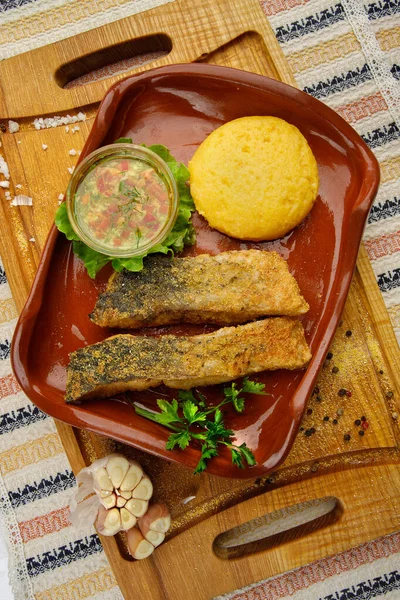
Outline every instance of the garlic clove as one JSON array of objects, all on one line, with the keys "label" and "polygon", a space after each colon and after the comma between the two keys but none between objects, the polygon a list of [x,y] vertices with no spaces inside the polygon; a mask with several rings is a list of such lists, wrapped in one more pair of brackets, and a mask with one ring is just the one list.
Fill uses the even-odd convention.
[{"label": "garlic clove", "polygon": [[141,529],[144,536],[147,537],[143,531],[151,530],[156,532],[165,533],[170,529],[171,519],[169,511],[166,505],[162,503],[157,503],[152,505],[151,505],[146,513],[140,520],[139,525]]},{"label": "garlic clove", "polygon": [[139,484],[133,489],[132,494],[132,498],[144,500],[149,500],[153,493],[153,486],[150,479],[145,475],[141,480]]},{"label": "garlic clove", "polygon": [[125,508],[121,508],[120,513],[122,530],[126,531],[130,529],[135,525],[137,521],[136,517]]},{"label": "garlic clove", "polygon": [[106,536],[113,536],[121,530],[121,522],[120,511],[116,508],[109,510],[105,509],[104,507],[100,507],[96,523],[97,528],[99,533]]},{"label": "garlic clove", "polygon": [[144,474],[141,466],[135,461],[131,461],[129,469],[126,474],[120,486],[120,491],[130,491],[134,489],[138,485]]},{"label": "garlic clove", "polygon": [[[112,455],[108,460],[106,467],[106,470],[113,485],[115,489],[119,488],[127,473],[130,465],[128,460],[122,456],[118,455]],[[101,488],[104,489],[109,489],[107,488]]]},{"label": "garlic clove", "polygon": [[112,493],[111,495],[100,499],[101,504],[107,509],[110,509],[116,506],[117,499],[116,494]]},{"label": "garlic clove", "polygon": [[148,530],[145,536],[142,531],[142,534],[146,540],[152,544],[155,547],[159,546],[164,540],[165,539],[165,535],[164,533],[150,530]]},{"label": "garlic clove", "polygon": [[151,543],[144,539],[140,531],[135,528],[131,528],[126,534],[128,549],[132,557],[138,560],[146,558],[151,555],[154,550],[154,547]]},{"label": "garlic clove", "polygon": [[136,499],[129,499],[124,507],[136,517],[142,517],[146,512],[148,508],[148,502],[144,500]]},{"label": "garlic clove", "polygon": [[113,484],[105,468],[103,467],[94,472],[93,477],[98,486],[101,490],[110,491],[111,493],[114,489],[114,488]]},{"label": "garlic clove", "polygon": [[116,505],[119,509],[120,508],[124,507],[127,501],[123,497],[119,496],[118,496],[116,500]]},{"label": "garlic clove", "polygon": [[129,500],[132,496],[132,491],[130,490],[125,491],[121,490],[119,490],[119,495],[127,500]]},{"label": "garlic clove", "polygon": [[105,498],[111,495],[112,493],[111,491],[105,490],[100,490],[99,494],[101,498]]}]

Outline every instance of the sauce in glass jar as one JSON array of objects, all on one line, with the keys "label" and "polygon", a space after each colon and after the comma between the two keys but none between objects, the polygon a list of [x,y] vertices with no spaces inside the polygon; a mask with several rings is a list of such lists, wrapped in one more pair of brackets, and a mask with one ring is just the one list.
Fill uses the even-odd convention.
[{"label": "sauce in glass jar", "polygon": [[101,148],[89,155],[78,167],[72,178],[67,191],[67,208],[72,227],[83,242],[99,252],[112,256],[137,256],[143,254],[150,248],[163,241],[172,228],[177,216],[179,200],[175,181],[166,163],[156,154],[144,147],[131,144],[115,144]]}]

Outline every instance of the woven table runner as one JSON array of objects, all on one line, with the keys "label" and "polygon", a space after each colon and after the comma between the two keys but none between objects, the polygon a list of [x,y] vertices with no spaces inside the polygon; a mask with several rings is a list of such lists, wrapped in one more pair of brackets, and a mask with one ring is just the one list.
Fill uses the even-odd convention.
[{"label": "woven table runner", "polygon": [[[260,3],[284,52],[300,88],[326,103],[349,122],[375,152],[381,166],[381,186],[368,220],[364,242],[395,331],[400,340],[400,5],[398,0],[379,0],[363,3],[356,0],[343,0],[337,3],[326,0],[265,0]],[[3,537],[8,540],[10,579],[15,600],[123,600],[93,526],[78,530],[68,522],[68,504],[75,480],[52,419],[35,407],[19,389],[10,367],[10,345],[17,315],[4,270],[0,264],[0,504]],[[294,600],[323,600],[368,599],[383,596],[391,600],[400,599],[400,533],[395,533],[338,555],[324,559],[225,596],[230,599],[243,600],[290,598]],[[165,0],[0,0],[0,60],[162,4]],[[133,63],[125,61],[96,76],[104,76],[129,68]],[[0,201],[6,202],[4,191],[0,186]]]}]

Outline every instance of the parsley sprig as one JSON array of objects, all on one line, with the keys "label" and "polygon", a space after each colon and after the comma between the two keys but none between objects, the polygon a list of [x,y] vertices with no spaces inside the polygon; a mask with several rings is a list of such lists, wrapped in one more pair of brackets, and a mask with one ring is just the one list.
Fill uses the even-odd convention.
[{"label": "parsley sprig", "polygon": [[240,395],[248,393],[264,395],[265,384],[252,381],[245,377],[242,383],[242,387],[238,389],[235,382],[223,388],[224,399],[216,406],[208,405],[205,396],[197,390],[178,390],[178,399],[170,401],[163,399],[158,399],[157,404],[160,411],[150,411],[134,402],[134,408],[137,414],[164,426],[173,431],[169,436],[166,445],[167,450],[172,450],[177,447],[184,451],[192,441],[199,443],[201,448],[201,456],[194,472],[195,474],[203,472],[207,467],[208,461],[219,454],[218,445],[224,445],[230,450],[233,464],[240,468],[244,468],[247,464],[251,466],[256,464],[255,456],[244,442],[239,446],[233,444],[234,434],[232,430],[225,427],[223,415],[221,408],[230,403],[239,414],[245,410],[245,399]]}]

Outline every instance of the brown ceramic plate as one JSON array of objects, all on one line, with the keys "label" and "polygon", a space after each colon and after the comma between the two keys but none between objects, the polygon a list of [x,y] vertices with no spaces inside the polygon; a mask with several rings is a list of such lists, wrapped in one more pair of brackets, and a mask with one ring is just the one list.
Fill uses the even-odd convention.
[{"label": "brown ceramic plate", "polygon": [[[245,442],[255,453],[257,466],[240,470],[232,466],[228,452],[210,461],[208,471],[220,475],[244,478],[264,474],[282,462],[291,447],[319,369],[324,360],[342,312],[355,265],[365,221],[378,186],[379,171],[376,159],[358,135],[344,120],[322,103],[292,87],[262,76],[227,68],[194,64],[163,67],[130,77],[113,86],[103,100],[81,158],[102,145],[111,143],[120,137],[132,137],[135,143],[165,144],[177,159],[187,164],[196,148],[212,130],[230,120],[247,115],[272,115],[280,117],[297,126],[307,139],[317,159],[320,177],[319,195],[311,212],[298,228],[279,241],[266,243],[241,243],[210,229],[198,215],[194,216],[198,244],[186,254],[207,253],[214,254],[226,250],[252,248],[275,250],[285,258],[310,306],[310,312],[302,319],[313,357],[307,370],[298,372],[280,371],[260,374],[256,379],[265,383],[270,396],[253,396],[248,400],[244,415],[228,414],[225,421],[235,432],[237,443]],[[74,258],[70,244],[53,226],[47,241],[32,290],[18,323],[13,341],[12,358],[15,374],[25,393],[43,411],[76,427],[85,428],[194,468],[200,453],[194,448],[172,452],[165,449],[168,430],[136,415],[126,398],[98,399],[74,406],[65,404],[63,399],[69,353],[86,344],[91,344],[109,336],[113,332],[96,327],[88,318],[99,292],[103,289],[109,273],[105,268],[94,282],[87,275],[79,259]],[[173,397],[174,393],[165,388],[132,394],[132,398],[153,407],[157,397]],[[205,390],[207,396],[214,398],[223,394],[219,385]],[[196,332],[196,327],[174,327],[177,332]],[[161,328],[155,334],[167,331]]]}]

